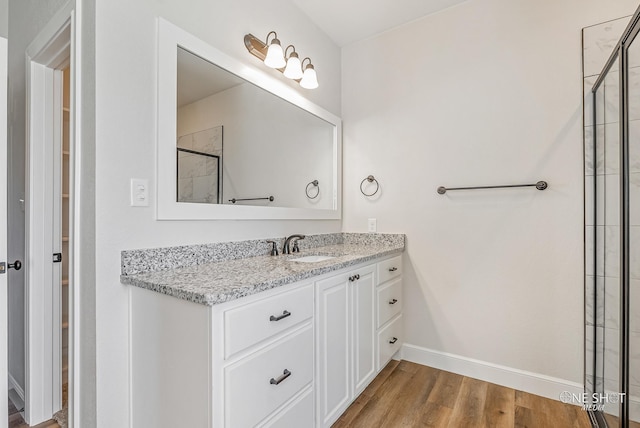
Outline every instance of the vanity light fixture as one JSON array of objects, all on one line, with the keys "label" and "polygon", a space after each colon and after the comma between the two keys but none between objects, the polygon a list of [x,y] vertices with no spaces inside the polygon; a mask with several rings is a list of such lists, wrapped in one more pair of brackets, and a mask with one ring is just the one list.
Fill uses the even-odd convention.
[{"label": "vanity light fixture", "polygon": [[[283,73],[285,77],[299,82],[302,87],[306,89],[314,89],[318,87],[317,75],[309,57],[307,57],[301,62],[294,46],[289,44],[283,53],[279,38],[274,30],[267,34],[266,43],[251,34],[246,34],[244,37],[245,46],[250,53],[261,60],[269,67],[274,68]],[[307,59],[309,64],[303,65]],[[273,39],[269,40],[273,33]],[[292,51],[287,55],[291,47]]]},{"label": "vanity light fixture", "polygon": [[302,65],[298,55],[293,45],[289,45],[285,50],[285,58],[289,48],[293,48],[293,51],[290,53],[286,63],[286,66],[283,73],[285,77],[295,80],[300,79],[303,77]]},{"label": "vanity light fixture", "polygon": [[[275,31],[271,31],[267,36],[266,41],[266,45],[268,45],[268,48],[266,56],[264,59],[264,64],[271,68],[275,68],[276,69],[284,67],[286,64],[284,57],[283,51],[279,40]],[[274,37],[269,45],[269,37],[273,33]]]},{"label": "vanity light fixture", "polygon": [[303,65],[306,60],[309,60],[309,62],[304,69],[303,76],[299,84],[304,88],[309,89],[314,89],[318,87],[317,75],[309,57],[306,57],[302,62]]}]

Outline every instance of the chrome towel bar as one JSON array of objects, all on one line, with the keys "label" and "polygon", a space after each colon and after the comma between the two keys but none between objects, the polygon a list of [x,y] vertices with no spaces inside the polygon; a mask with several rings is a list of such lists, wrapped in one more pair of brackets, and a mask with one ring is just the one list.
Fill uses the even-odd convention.
[{"label": "chrome towel bar", "polygon": [[531,184],[507,185],[482,186],[468,187],[464,187],[448,188],[443,186],[437,187],[437,194],[444,195],[447,191],[458,190],[468,190],[487,189],[508,188],[531,187],[535,187],[536,189],[541,191],[547,189],[548,185],[547,181],[538,181],[537,183]]},{"label": "chrome towel bar", "polygon": [[235,198],[229,199],[229,203],[230,202],[234,204],[237,202],[246,201],[265,200],[274,201],[274,196],[268,196],[270,197],[258,198],[249,198],[237,199]]}]

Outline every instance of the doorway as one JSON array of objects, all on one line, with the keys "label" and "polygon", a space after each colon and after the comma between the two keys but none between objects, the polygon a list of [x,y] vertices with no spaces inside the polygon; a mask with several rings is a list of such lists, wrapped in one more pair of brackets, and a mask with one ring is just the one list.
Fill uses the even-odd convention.
[{"label": "doorway", "polygon": [[[73,389],[66,386],[74,379],[72,358],[74,345],[72,329],[73,269],[74,155],[75,91],[73,31],[74,20],[73,5],[69,2],[45,26],[26,49],[26,86],[24,92],[26,104],[26,159],[24,207],[25,247],[23,268],[25,288],[8,286],[11,292],[24,294],[24,305],[10,307],[9,328],[21,330],[24,346],[17,346],[25,355],[17,360],[23,363],[22,376],[14,376],[9,369],[9,398],[14,408],[13,423],[17,426],[31,426],[49,422],[54,416],[62,427],[67,426],[67,402],[72,403]],[[12,356],[17,347],[9,346],[9,352]],[[16,319],[24,319],[24,328]],[[6,419],[0,422],[0,427],[5,426]],[[20,149],[20,142],[16,143],[14,148]]]}]

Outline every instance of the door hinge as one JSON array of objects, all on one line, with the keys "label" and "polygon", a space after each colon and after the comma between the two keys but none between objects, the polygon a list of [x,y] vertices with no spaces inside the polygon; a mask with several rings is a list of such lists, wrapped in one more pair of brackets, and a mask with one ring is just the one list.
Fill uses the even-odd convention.
[{"label": "door hinge", "polygon": [[0,274],[5,274],[6,272],[6,262],[0,262]]},{"label": "door hinge", "polygon": [[62,262],[62,253],[53,253],[53,261],[54,263],[58,263]]}]

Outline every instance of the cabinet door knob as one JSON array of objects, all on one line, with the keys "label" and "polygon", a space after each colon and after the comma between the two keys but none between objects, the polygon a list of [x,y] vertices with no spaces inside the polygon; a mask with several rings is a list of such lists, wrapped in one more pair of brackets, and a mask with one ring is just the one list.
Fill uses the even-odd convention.
[{"label": "cabinet door knob", "polygon": [[270,384],[274,385],[278,385],[286,379],[292,374],[289,370],[285,369],[282,375],[277,378],[278,379],[272,378],[270,380]]},{"label": "cabinet door knob", "polygon": [[282,314],[282,315],[277,316],[271,315],[270,317],[270,321],[279,321],[285,318],[290,316],[291,314],[289,311],[285,310],[284,310]]},{"label": "cabinet door knob", "polygon": [[355,276],[358,281],[360,279],[360,275],[358,274],[355,275]]},{"label": "cabinet door knob", "polygon": [[395,337],[393,337],[389,342],[390,344],[394,344],[396,343],[398,339]]},{"label": "cabinet door knob", "polygon": [[398,268],[396,267],[392,267],[388,269],[389,271],[390,272],[394,272],[398,270]]},{"label": "cabinet door knob", "polygon": [[390,300],[389,303],[391,305],[392,305],[398,302],[398,300],[394,298],[395,299]]}]

